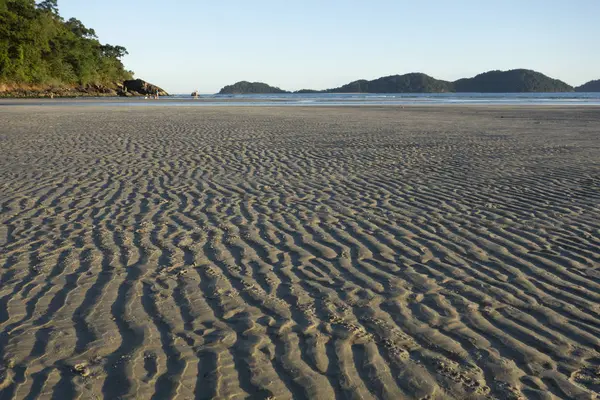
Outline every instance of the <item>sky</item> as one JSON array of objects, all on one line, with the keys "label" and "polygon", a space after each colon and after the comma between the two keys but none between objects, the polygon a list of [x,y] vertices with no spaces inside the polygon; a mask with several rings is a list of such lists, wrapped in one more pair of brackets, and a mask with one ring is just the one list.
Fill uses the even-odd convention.
[{"label": "sky", "polygon": [[521,68],[533,69],[576,86],[600,77],[600,0],[263,0],[58,0],[60,14],[66,19],[74,17],[95,30],[101,42],[124,46],[130,53],[122,59],[126,68],[135,71],[135,76],[155,84],[172,93],[188,93],[197,89],[202,93],[216,93],[224,86],[242,80],[259,81],[288,90],[333,88],[358,79],[373,79],[383,76],[413,72],[423,72],[439,79],[453,80],[491,70]]}]

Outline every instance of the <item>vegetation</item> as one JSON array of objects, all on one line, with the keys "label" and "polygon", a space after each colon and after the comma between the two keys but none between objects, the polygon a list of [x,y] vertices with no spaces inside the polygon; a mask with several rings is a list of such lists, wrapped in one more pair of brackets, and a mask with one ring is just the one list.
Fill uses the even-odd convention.
[{"label": "vegetation", "polygon": [[327,92],[334,93],[427,93],[452,92],[452,84],[446,81],[438,80],[422,73],[410,73],[403,75],[395,75],[383,77],[371,81],[363,80],[358,80],[337,88],[327,90]]},{"label": "vegetation", "polygon": [[8,85],[85,86],[89,85],[114,87],[118,83],[132,78],[132,72],[125,70],[120,59],[128,53],[124,47],[100,43],[93,29],[85,27],[82,22],[74,18],[65,21],[58,13],[57,0],[44,0],[38,4],[33,0],[0,0],[0,82]]},{"label": "vegetation", "polygon": [[586,83],[580,86],[575,88],[575,91],[580,92],[600,92],[600,79],[598,80],[593,80]]},{"label": "vegetation", "polygon": [[551,78],[545,75],[535,71],[523,69],[517,69],[506,71],[491,71],[480,74],[472,78],[467,78],[458,80],[453,83],[455,92],[507,93],[534,92],[569,92],[574,90],[571,86],[559,80]]},{"label": "vegetation", "polygon": [[262,94],[285,93],[290,93],[277,87],[274,87],[261,82],[255,82],[241,81],[231,85],[225,86],[220,90],[219,94]]},{"label": "vegetation", "polygon": [[310,89],[302,89],[295,91],[292,93],[301,94],[311,94],[320,93],[324,93],[325,91],[316,90]]},{"label": "vegetation", "polygon": [[[551,78],[539,72],[523,69],[517,69],[506,71],[491,71],[480,74],[472,78],[466,78],[451,82],[436,79],[423,73],[415,73],[387,76],[372,80],[357,80],[340,87],[321,91],[308,89],[299,90],[293,93],[434,93],[457,92],[492,93],[549,92],[570,92],[574,90],[571,86],[559,80]],[[281,89],[272,87],[263,83],[252,83],[243,81],[223,88],[220,93],[236,94],[277,93],[289,93]],[[588,82],[575,90],[579,91],[600,91],[600,80]]]}]

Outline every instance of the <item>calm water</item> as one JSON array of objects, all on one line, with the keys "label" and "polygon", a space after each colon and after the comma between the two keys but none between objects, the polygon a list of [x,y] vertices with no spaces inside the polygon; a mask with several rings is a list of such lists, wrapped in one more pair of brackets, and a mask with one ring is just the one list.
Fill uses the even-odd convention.
[{"label": "calm water", "polygon": [[[540,104],[557,104],[561,105],[576,104],[587,104],[600,105],[600,93],[572,93],[430,93],[372,94],[278,94],[252,95],[202,95],[201,99],[209,99],[216,102],[228,99],[242,101],[268,103],[276,102],[285,104],[298,105],[316,104],[320,105],[371,104],[375,105],[384,104],[397,104],[401,105],[420,104]],[[191,99],[190,94],[179,94],[172,97],[173,101]]]},{"label": "calm water", "polygon": [[237,106],[241,105],[256,106],[278,105],[283,106],[318,106],[327,105],[334,106],[357,105],[431,105],[454,104],[507,105],[600,105],[600,93],[571,93],[441,93],[411,94],[407,93],[399,94],[265,94],[243,95],[201,95],[199,99],[194,99],[188,94],[178,94],[156,100],[137,98],[90,98],[72,99],[0,100],[0,106],[25,104],[34,105],[118,105],[129,106],[133,105],[172,106]]}]

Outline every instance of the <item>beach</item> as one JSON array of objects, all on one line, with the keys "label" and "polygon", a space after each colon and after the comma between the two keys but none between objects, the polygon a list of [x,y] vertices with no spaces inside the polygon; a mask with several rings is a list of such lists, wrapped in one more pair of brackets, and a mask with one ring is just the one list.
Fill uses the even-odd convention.
[{"label": "beach", "polygon": [[0,399],[172,399],[294,399],[593,399],[600,391],[600,107],[466,106],[390,107],[184,107],[31,104],[0,106]]}]

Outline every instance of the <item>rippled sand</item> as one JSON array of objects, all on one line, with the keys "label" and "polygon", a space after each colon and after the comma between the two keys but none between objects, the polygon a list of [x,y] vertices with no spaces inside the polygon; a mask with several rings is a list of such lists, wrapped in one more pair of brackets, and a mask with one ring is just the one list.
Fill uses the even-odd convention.
[{"label": "rippled sand", "polygon": [[205,107],[7,106],[0,110],[0,399],[180,398],[443,399],[594,398],[600,384],[600,108],[380,107],[347,108]]}]

